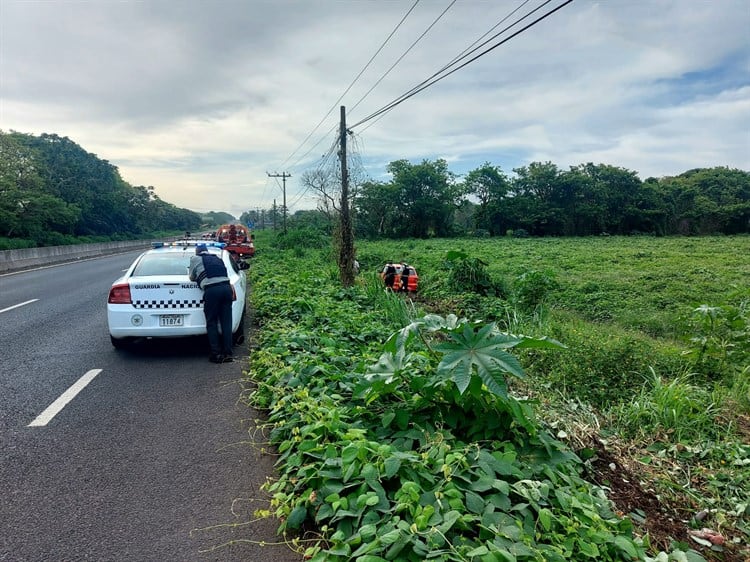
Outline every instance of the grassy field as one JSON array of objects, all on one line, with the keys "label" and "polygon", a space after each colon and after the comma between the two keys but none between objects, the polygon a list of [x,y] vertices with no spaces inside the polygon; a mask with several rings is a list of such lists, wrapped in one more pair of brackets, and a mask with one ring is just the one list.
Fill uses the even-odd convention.
[{"label": "grassy field", "polygon": [[466,239],[395,242],[358,242],[358,257],[365,270],[376,270],[386,258],[415,264],[420,274],[424,290],[443,283],[445,269],[443,265],[446,252],[456,250],[485,261],[489,275],[508,285],[518,276],[531,271],[543,272],[554,277],[560,286],[550,297],[549,306],[568,310],[587,320],[611,322],[623,328],[634,329],[657,337],[680,338],[688,332],[686,321],[693,309],[702,304],[718,305],[735,303],[748,298],[750,291],[750,237],[664,238],[642,237],[600,237],[596,238],[532,239]]},{"label": "grassy field", "polygon": [[[272,485],[272,514],[284,518],[284,530],[313,524],[320,541],[307,552],[316,560],[420,560],[426,548],[440,560],[653,559],[745,559],[750,531],[750,367],[750,237],[670,238],[476,239],[357,242],[357,256],[363,270],[354,289],[340,289],[331,250],[298,245],[285,250],[260,236],[251,277],[260,348],[251,361],[251,376],[258,386],[252,404],[268,409],[273,423],[272,441],[280,450],[281,479]],[[555,497],[515,511],[497,497],[478,496],[474,457],[506,451],[521,463],[525,451],[537,449],[544,434],[577,456],[561,470],[566,480],[580,473],[595,487],[585,494],[589,506],[574,527],[566,527],[568,503],[557,472],[542,484],[555,490]],[[523,374],[508,363],[503,378],[464,356],[449,369],[439,357],[445,338],[475,355],[517,345],[519,340],[499,345],[500,333],[553,338],[566,347],[552,350],[521,344],[516,352]],[[421,275],[418,294],[409,296],[385,293],[376,274],[386,260],[409,261]],[[471,482],[470,489],[455,488],[426,470],[405,467],[412,453],[442,459],[435,471]],[[366,473],[355,491],[335,466],[352,465],[352,443],[358,443],[357,459],[373,455],[382,461],[359,465]],[[424,504],[448,492],[455,494],[452,511],[424,516]],[[597,504],[597,485],[606,491],[618,517],[636,526],[631,533]],[[385,340],[408,324],[424,343],[415,350],[406,349],[408,339]],[[451,314],[497,327],[483,332],[448,320]],[[329,477],[315,483],[307,470],[320,458]],[[366,519],[373,547],[368,550],[354,528]],[[414,509],[405,514],[403,489],[416,485]],[[404,441],[403,433],[418,428],[430,441]],[[536,461],[514,468],[530,477],[541,466]],[[515,420],[507,427],[486,424],[497,414]],[[434,442],[436,434],[457,453],[451,457]],[[601,540],[618,536],[618,547],[608,551]],[[505,524],[514,521],[524,532],[517,538]],[[506,490],[508,478],[497,474],[496,489]],[[489,531],[471,535],[472,520]],[[583,524],[587,532],[575,540],[570,533]],[[306,444],[312,432],[323,448]],[[360,510],[341,507],[361,500]],[[455,411],[465,411],[465,419],[455,419]],[[420,320],[427,313],[442,319]]]}]

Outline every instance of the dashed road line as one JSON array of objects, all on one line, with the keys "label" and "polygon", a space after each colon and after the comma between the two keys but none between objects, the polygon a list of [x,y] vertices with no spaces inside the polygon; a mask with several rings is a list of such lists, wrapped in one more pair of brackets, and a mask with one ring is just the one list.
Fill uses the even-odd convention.
[{"label": "dashed road line", "polygon": [[0,310],[0,314],[1,313],[21,307],[34,302],[38,301],[40,299],[32,299],[27,301],[26,301]]},{"label": "dashed road line", "polygon": [[38,416],[26,427],[40,427],[45,426],[81,391],[103,370],[101,369],[92,369],[86,373],[70,387]]}]

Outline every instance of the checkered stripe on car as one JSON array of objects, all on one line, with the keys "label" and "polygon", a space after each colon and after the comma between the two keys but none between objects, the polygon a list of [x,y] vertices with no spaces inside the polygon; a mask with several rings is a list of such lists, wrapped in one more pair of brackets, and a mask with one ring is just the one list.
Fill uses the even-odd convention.
[{"label": "checkered stripe on car", "polygon": [[186,299],[182,300],[178,299],[164,299],[162,300],[134,300],[132,305],[136,308],[143,309],[174,309],[197,308],[201,308],[203,305],[203,299]]}]

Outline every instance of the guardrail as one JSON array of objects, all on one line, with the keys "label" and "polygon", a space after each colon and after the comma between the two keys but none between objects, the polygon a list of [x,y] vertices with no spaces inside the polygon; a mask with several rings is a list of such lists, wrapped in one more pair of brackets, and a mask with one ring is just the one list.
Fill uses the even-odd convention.
[{"label": "guardrail", "polygon": [[151,240],[141,240],[139,241],[123,241],[103,243],[92,243],[76,245],[70,245],[8,250],[0,251],[0,273],[4,273],[44,265],[48,265],[61,263],[99,256],[124,252],[141,248],[145,249],[151,246]]}]

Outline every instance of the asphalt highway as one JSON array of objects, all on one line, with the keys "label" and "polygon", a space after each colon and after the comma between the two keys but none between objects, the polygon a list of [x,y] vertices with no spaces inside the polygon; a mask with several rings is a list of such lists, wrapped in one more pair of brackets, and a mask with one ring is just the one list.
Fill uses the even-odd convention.
[{"label": "asphalt highway", "polygon": [[[139,253],[134,252],[0,276],[0,561],[24,562],[51,561],[208,561],[295,562],[301,559],[275,535],[277,521],[254,521],[253,510],[267,508],[267,498],[259,487],[273,474],[273,456],[261,452],[262,438],[253,430],[256,413],[238,402],[242,389],[239,381],[245,361],[218,365],[209,363],[205,338],[164,342],[144,342],[127,351],[115,351],[108,338],[105,306],[109,287]],[[248,355],[246,344],[236,350],[236,356]]]}]

